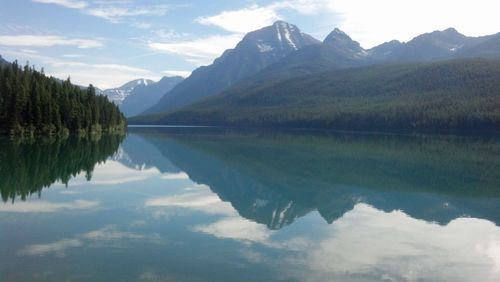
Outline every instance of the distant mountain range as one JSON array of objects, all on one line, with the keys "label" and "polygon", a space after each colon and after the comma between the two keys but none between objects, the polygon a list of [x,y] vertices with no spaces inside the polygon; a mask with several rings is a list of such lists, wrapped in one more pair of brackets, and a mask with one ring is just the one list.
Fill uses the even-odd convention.
[{"label": "distant mountain range", "polygon": [[[144,112],[143,116],[130,119],[131,123],[214,124],[235,125],[254,124],[259,126],[272,124],[279,126],[285,124],[276,120],[284,121],[291,126],[301,125],[327,127],[337,126],[331,116],[341,115],[359,118],[357,111],[371,107],[403,113],[405,109],[396,105],[396,98],[401,103],[412,103],[427,95],[434,94],[432,101],[439,101],[449,110],[453,108],[455,97],[446,96],[450,91],[459,96],[461,105],[474,107],[484,102],[493,106],[500,105],[499,86],[492,77],[497,74],[500,56],[500,34],[480,37],[467,37],[452,28],[420,35],[408,42],[391,41],[370,49],[365,49],[341,30],[335,28],[322,43],[303,33],[296,26],[280,21],[271,26],[250,33],[233,49],[227,51],[211,65],[197,70],[188,78],[163,96],[157,105]],[[435,127],[449,128],[457,126],[458,119],[469,118],[470,126],[476,126],[479,119],[495,127],[500,123],[497,111],[491,107],[482,107],[472,119],[468,117],[469,112],[462,113],[461,117],[453,116],[458,111],[449,111],[441,118],[449,120]],[[345,104],[336,102],[340,94],[335,91],[353,91],[350,99],[360,99],[355,103],[348,103],[352,108],[337,108]],[[428,109],[442,107],[435,104],[425,103],[427,108],[423,109],[421,104],[412,104],[419,112],[429,114]],[[378,105],[366,103],[367,96],[375,94],[386,97],[380,99]],[[490,90],[487,100],[479,101],[477,95],[481,88]],[[407,120],[403,127],[426,127],[423,122]],[[285,111],[293,104],[301,104],[300,114]],[[465,81],[469,84],[447,84],[442,81],[462,82],[468,75],[478,79]],[[391,98],[380,91],[386,90],[399,94]],[[369,67],[378,65],[396,65],[388,68]],[[426,83],[431,89],[419,87],[418,83]],[[377,83],[380,79],[389,82],[385,86]],[[402,79],[405,83],[394,83],[393,79]],[[414,81],[415,76],[426,79],[422,81]],[[483,58],[484,60],[464,60],[468,58]],[[369,69],[346,71],[360,67]],[[347,82],[334,79],[342,76]],[[455,63],[445,63],[449,60],[459,60]],[[368,85],[355,85],[354,81]],[[463,106],[460,110],[473,110]],[[316,112],[321,105],[321,115]],[[379,88],[371,90],[370,85]]]},{"label": "distant mountain range", "polygon": [[137,85],[123,101],[119,108],[124,112],[126,117],[137,115],[141,113],[151,107],[155,105],[163,96],[163,95],[169,91],[178,84],[184,80],[184,78],[178,76],[176,77],[164,77],[159,81],[154,83],[146,84],[148,85],[142,84]]},{"label": "distant mountain range", "polygon": [[101,94],[107,96],[110,100],[111,101],[120,106],[123,102],[131,93],[137,86],[146,86],[155,82],[151,80],[141,79],[137,79],[126,83],[123,85],[117,88],[107,89],[105,90],[101,90]]},{"label": "distant mountain range", "polygon": [[183,80],[183,77],[163,77],[160,81],[156,82],[151,80],[141,79],[130,81],[118,88],[104,90],[100,90],[100,94],[107,96],[112,101],[119,106],[123,113],[128,117],[136,115],[155,105],[162,97],[166,93]]}]

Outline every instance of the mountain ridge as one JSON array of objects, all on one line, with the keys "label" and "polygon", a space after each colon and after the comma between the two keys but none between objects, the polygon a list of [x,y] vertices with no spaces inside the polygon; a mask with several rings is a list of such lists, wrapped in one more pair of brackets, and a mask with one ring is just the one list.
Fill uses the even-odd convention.
[{"label": "mountain ridge", "polygon": [[196,69],[188,78],[168,92],[164,96],[157,105],[144,112],[147,113],[153,113],[184,106],[201,98],[216,94],[221,91],[241,80],[255,74],[259,71],[291,53],[305,46],[315,44],[319,44],[319,41],[304,33],[297,27],[282,21],[278,21],[272,25],[249,33],[239,42],[235,48],[227,50],[218,58],[214,60],[213,64]]}]

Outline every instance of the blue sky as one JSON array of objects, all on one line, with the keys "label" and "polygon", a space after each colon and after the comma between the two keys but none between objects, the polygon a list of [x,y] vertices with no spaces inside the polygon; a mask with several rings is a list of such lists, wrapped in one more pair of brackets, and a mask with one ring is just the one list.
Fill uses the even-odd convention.
[{"label": "blue sky", "polygon": [[421,33],[454,27],[466,35],[477,36],[500,32],[500,18],[497,14],[500,8],[497,0],[458,1],[452,0],[427,0],[415,1],[393,0],[287,0],[266,1],[228,0],[207,1],[203,0],[140,0],[0,0],[0,55],[9,60],[28,61],[38,68],[44,67],[46,73],[63,78],[70,76],[73,82],[83,85],[91,83],[101,88],[116,87],[132,79],[147,78],[158,80],[161,76],[178,74],[187,75],[196,67],[208,64],[226,49],[231,48],[248,32],[270,24],[279,19],[295,24],[304,31],[321,40],[334,28],[338,27],[345,31],[366,48],[394,39],[406,41]]}]

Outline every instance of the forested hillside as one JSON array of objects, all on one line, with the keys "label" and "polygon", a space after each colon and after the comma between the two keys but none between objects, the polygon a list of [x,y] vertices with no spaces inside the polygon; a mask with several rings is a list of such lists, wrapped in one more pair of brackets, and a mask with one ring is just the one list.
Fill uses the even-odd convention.
[{"label": "forested hillside", "polygon": [[500,61],[479,59],[424,63],[389,65],[334,71],[286,80],[268,82],[251,85],[245,84],[241,87],[236,86],[223,93],[178,111],[132,120],[131,123],[149,123],[199,125],[290,127],[330,128],[339,129],[456,129],[463,130],[500,129]]},{"label": "forested hillside", "polygon": [[94,87],[90,85],[87,89],[83,90],[71,83],[69,79],[62,82],[54,78],[45,76],[43,72],[39,72],[27,65],[22,67],[15,63],[0,66],[0,132],[16,135],[59,134],[75,133],[79,134],[96,133],[104,131],[111,131],[124,130],[126,122],[125,118],[116,105],[112,103],[104,96],[96,95]]}]

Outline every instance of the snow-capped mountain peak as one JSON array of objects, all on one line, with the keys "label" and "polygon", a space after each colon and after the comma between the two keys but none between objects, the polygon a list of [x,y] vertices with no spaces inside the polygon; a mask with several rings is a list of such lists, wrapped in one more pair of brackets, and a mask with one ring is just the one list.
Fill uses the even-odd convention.
[{"label": "snow-capped mountain peak", "polygon": [[141,78],[141,79],[134,80],[126,83],[118,88],[107,89],[103,91],[102,90],[102,95],[106,96],[117,105],[121,105],[121,104],[126,97],[130,95],[130,94],[136,87],[141,86],[146,86],[152,83],[154,83],[154,81]]}]

